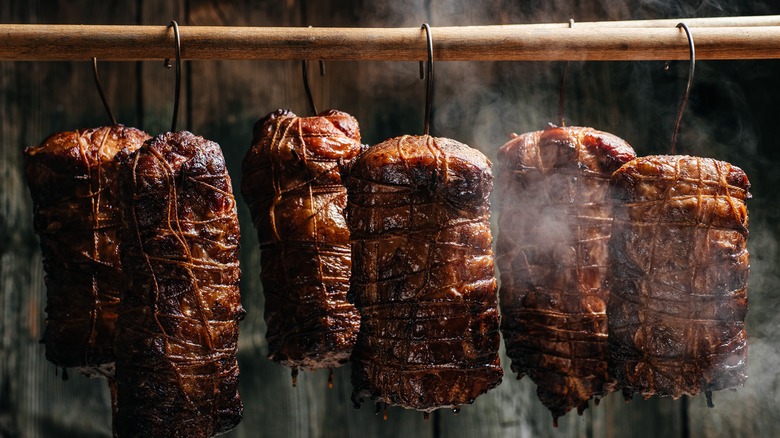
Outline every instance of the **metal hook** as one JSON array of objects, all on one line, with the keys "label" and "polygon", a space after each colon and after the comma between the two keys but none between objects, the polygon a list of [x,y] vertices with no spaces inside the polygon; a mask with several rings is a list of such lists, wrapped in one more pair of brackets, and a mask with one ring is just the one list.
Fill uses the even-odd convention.
[{"label": "metal hook", "polygon": [[93,74],[94,80],[102,102],[112,124],[113,125],[117,125],[117,121],[108,103],[106,98],[99,78],[97,66],[97,57],[92,57]]},{"label": "metal hook", "polygon": [[[426,97],[425,110],[425,115],[424,134],[429,136],[430,128],[430,119],[433,88],[433,47],[431,31],[430,27],[428,23],[425,23],[420,27],[426,31],[428,56],[427,69]],[[422,80],[425,76],[423,66],[423,60],[420,63],[420,76]]]},{"label": "metal hook", "polygon": [[[313,97],[310,87],[308,77],[308,60],[302,60],[302,71],[303,83],[306,94],[312,114],[316,116],[318,113]],[[325,76],[325,71],[324,63],[321,59],[319,61],[320,76]],[[307,27],[312,28],[312,25]]]},{"label": "metal hook", "polygon": [[[171,132],[175,132],[179,110],[181,77],[181,41],[178,23],[174,19],[167,27],[173,27],[174,34],[176,62],[175,77],[175,87],[174,104],[171,128]],[[167,68],[172,68],[169,57],[164,60],[164,66]]]},{"label": "metal hook", "polygon": [[301,64],[302,70],[303,83],[309,105],[312,115],[317,115],[318,113],[317,109],[315,105],[312,93],[310,87],[308,77],[308,64],[307,60],[302,60]]},{"label": "metal hook", "polygon": [[[565,126],[564,115],[564,106],[566,90],[566,81],[569,64],[568,60],[564,62],[564,63],[561,81],[559,101],[559,109],[558,116],[559,126],[563,127]],[[574,19],[569,19],[569,29],[573,28],[574,23]]]},{"label": "metal hook", "polygon": [[[312,114],[313,115],[319,114],[315,105],[312,93],[310,87],[308,77],[308,61],[303,59],[302,64],[302,71],[303,81],[304,87]],[[325,70],[324,61],[319,60],[319,64],[320,76],[325,76]]]},{"label": "metal hook", "polygon": [[680,103],[674,128],[671,147],[671,154],[675,154],[679,128],[681,123],[683,113],[690,94],[695,70],[695,49],[694,40],[689,28],[683,21],[676,26],[678,29],[683,28],[687,35],[689,45],[690,57],[690,63],[687,83],[684,95]]}]

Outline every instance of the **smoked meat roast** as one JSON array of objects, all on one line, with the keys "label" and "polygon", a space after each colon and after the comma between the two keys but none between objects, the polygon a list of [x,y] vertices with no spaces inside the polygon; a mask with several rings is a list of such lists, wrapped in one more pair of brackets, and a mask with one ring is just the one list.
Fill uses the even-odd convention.
[{"label": "smoked meat roast", "polygon": [[359,316],[354,306],[347,301],[351,263],[349,233],[343,213],[347,200],[346,189],[342,182],[340,166],[357,156],[362,148],[358,123],[351,115],[333,110],[325,111],[314,117],[298,117],[289,110],[277,110],[256,123],[253,145],[244,158],[243,167],[242,194],[249,207],[258,236],[261,252],[261,277],[265,299],[265,316],[270,359],[293,369],[294,376],[298,368],[311,369],[338,367],[349,360],[359,325]]},{"label": "smoked meat roast", "polygon": [[121,289],[124,285],[119,252],[120,215],[117,204],[118,153],[124,149],[130,154],[140,147],[149,135],[134,128],[115,125],[97,128],[58,133],[47,138],[39,145],[25,149],[25,171],[34,206],[34,229],[39,236],[43,255],[47,293],[45,342],[46,358],[59,367],[78,367],[83,374],[111,377],[114,371],[114,334]]},{"label": "smoked meat roast", "polygon": [[116,335],[117,364],[116,369],[118,411],[115,418],[115,430],[118,437],[210,437],[234,428],[240,422],[243,407],[238,392],[238,371],[236,352],[239,333],[238,322],[245,314],[240,302],[239,231],[236,205],[220,145],[184,131],[159,135],[125,160],[120,174],[121,206],[124,236],[121,249],[127,284],[122,293]]},{"label": "smoked meat roast", "polygon": [[603,397],[613,390],[614,382],[608,373],[607,352],[607,303],[609,292],[606,282],[608,270],[608,244],[612,223],[612,205],[608,194],[610,174],[626,162],[636,157],[633,149],[623,140],[611,134],[584,127],[557,127],[551,125],[544,130],[523,134],[512,139],[499,150],[499,174],[497,183],[501,205],[498,223],[497,257],[501,278],[500,303],[501,327],[512,369],[520,378],[527,374],[536,384],[538,397],[551,411],[554,421],[575,407],[581,415],[591,398]]},{"label": "smoked meat roast", "polygon": [[503,375],[498,356],[499,340],[497,303],[490,224],[489,197],[492,191],[491,164],[481,152],[453,140],[424,135],[393,138],[370,148],[358,157],[349,171],[347,182],[348,195],[347,220],[351,234],[353,267],[349,295],[361,313],[361,325],[352,359],[353,402],[357,405],[366,397],[373,401],[428,412],[441,408],[458,409],[499,384]]},{"label": "smoked meat roast", "polygon": [[741,386],[746,381],[747,347],[745,325],[749,260],[747,247],[748,215],[745,201],[750,198],[748,177],[741,169],[723,161],[689,156],[648,156],[629,162],[612,176],[612,191],[615,201],[613,230],[610,243],[611,267],[611,299],[608,306],[609,320],[610,368],[627,398],[638,392],[644,397],[656,395],[677,397],[705,392],[711,406],[711,391]]}]

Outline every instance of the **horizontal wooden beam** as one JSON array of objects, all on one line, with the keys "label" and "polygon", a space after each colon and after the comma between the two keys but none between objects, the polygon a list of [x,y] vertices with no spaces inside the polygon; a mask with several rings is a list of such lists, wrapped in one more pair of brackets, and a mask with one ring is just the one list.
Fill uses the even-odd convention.
[{"label": "horizontal wooden beam", "polygon": [[[765,16],[710,17],[696,18],[641,20],[609,21],[585,22],[574,22],[573,26],[581,27],[620,28],[668,27],[674,27],[681,22],[685,22],[690,28],[697,27],[763,27],[780,26],[780,15],[767,15]],[[569,28],[569,22],[559,22],[557,23],[542,23],[528,24],[523,26],[532,27]]]},{"label": "horizontal wooden beam", "polygon": [[[441,61],[465,61],[658,60],[687,59],[689,55],[686,34],[673,26],[657,27],[685,20],[691,27],[698,60],[749,59],[780,59],[780,26],[734,26],[734,21],[710,19],[656,20],[648,22],[576,23],[570,29],[567,24],[550,24],[438,27],[432,27],[434,58]],[[427,59],[425,31],[417,28],[321,28],[180,26],[182,57],[187,60],[221,59],[226,60],[298,60],[302,59],[415,61]],[[174,57],[173,30],[164,26],[69,25],[24,25],[0,24],[0,60],[30,61],[47,60],[86,60],[96,57],[101,60],[146,60]],[[760,25],[772,20],[763,18]]]}]

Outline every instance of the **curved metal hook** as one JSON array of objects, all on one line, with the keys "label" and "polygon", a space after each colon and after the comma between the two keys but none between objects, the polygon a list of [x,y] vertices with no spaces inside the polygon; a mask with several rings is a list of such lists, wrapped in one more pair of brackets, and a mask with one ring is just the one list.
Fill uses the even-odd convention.
[{"label": "curved metal hook", "polygon": [[[176,64],[175,75],[175,87],[174,104],[171,128],[171,132],[175,132],[179,110],[181,77],[181,42],[178,24],[174,19],[167,27],[173,27],[175,47]],[[167,68],[172,68],[169,57],[164,60],[164,66]]]},{"label": "curved metal hook", "polygon": [[302,60],[301,64],[302,70],[302,75],[304,88],[312,115],[317,115],[318,113],[317,109],[315,105],[314,101],[310,87],[308,77],[308,64],[307,60]]},{"label": "curved metal hook", "polygon": [[[428,56],[427,67],[426,99],[425,108],[425,115],[424,134],[429,136],[430,128],[430,118],[432,101],[433,85],[433,47],[431,31],[430,27],[428,23],[425,23],[420,27],[426,31]],[[425,77],[423,69],[423,60],[420,63],[420,76],[422,80]]]},{"label": "curved metal hook", "polygon": [[112,125],[117,125],[117,121],[108,103],[106,98],[99,78],[97,66],[97,58],[93,57],[92,59],[93,75],[96,86],[105,109],[108,115]]},{"label": "curved metal hook", "polygon": [[678,28],[683,28],[687,35],[689,45],[690,59],[690,63],[687,83],[684,95],[680,103],[674,128],[671,147],[671,153],[676,154],[676,146],[678,135],[683,113],[690,94],[695,70],[695,49],[694,40],[690,30],[683,21],[675,26]]},{"label": "curved metal hook", "polygon": [[[310,87],[308,77],[308,61],[303,59],[302,64],[302,71],[303,83],[307,98],[310,108],[313,116],[319,114],[315,105],[312,93]],[[320,76],[325,76],[325,70],[324,63],[321,59],[319,62],[320,72]]]},{"label": "curved metal hook", "polygon": [[[564,106],[566,90],[566,81],[569,64],[568,59],[564,64],[561,81],[559,101],[559,109],[558,116],[559,126],[563,127],[565,126],[564,115]],[[569,28],[573,28],[574,23],[574,19],[569,19]]]},{"label": "curved metal hook", "polygon": [[[308,77],[308,60],[302,60],[302,74],[304,87],[312,115],[317,115],[318,113],[313,97],[310,87]],[[319,60],[320,76],[325,76],[325,71],[324,62],[321,60]],[[312,26],[308,26],[308,28],[312,28]]]}]

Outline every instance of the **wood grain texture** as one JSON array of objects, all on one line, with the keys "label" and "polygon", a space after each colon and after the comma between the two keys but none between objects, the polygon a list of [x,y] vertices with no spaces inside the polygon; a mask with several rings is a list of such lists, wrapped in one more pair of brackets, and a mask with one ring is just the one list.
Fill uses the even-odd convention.
[{"label": "wood grain texture", "polygon": [[[688,59],[687,38],[675,28],[649,27],[623,28],[583,26],[561,29],[538,27],[525,28],[521,25],[492,26],[433,27],[435,59],[442,61],[542,61],[583,60],[596,61]],[[183,59],[253,59],[286,60],[313,58],[328,60],[385,60],[408,61],[425,59],[425,37],[418,28],[327,28],[192,26],[181,26],[182,53]],[[131,60],[173,57],[172,31],[159,26],[47,25],[0,25],[0,34],[5,35],[6,43],[0,47],[0,59],[17,60],[86,60],[96,56],[102,59]],[[695,32],[697,58],[701,60],[730,59],[780,59],[780,28],[763,26],[759,27],[698,27]]]}]

